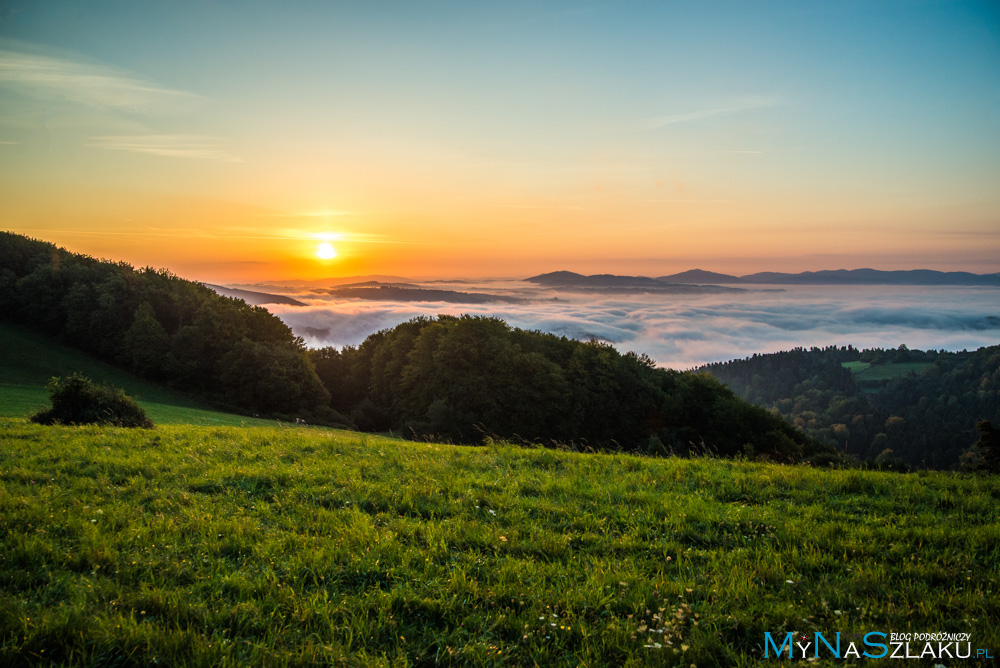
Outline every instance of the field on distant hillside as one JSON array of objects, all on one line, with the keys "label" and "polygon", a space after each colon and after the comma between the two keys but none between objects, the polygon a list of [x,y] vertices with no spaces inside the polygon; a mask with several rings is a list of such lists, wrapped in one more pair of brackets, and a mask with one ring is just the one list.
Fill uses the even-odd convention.
[{"label": "field on distant hillside", "polygon": [[855,373],[854,378],[856,382],[880,381],[889,380],[910,374],[920,374],[933,366],[933,363],[925,362],[903,362],[897,363],[871,365],[858,371],[852,370]]},{"label": "field on distant hillside", "polygon": [[889,380],[912,374],[920,374],[934,366],[932,362],[904,362],[877,364],[873,365],[869,362],[859,361],[844,362],[840,365],[851,371],[855,381],[859,383],[874,382]]},{"label": "field on distant hillside", "polygon": [[645,665],[749,666],[762,664],[765,632],[780,640],[786,632],[970,632],[972,648],[1000,649],[1000,523],[1000,479],[927,472],[912,475],[757,464],[707,459],[646,459],[497,446],[474,448],[405,442],[362,434],[310,428],[163,426],[147,431],[92,427],[42,427],[17,419],[0,419],[0,665],[143,665]]},{"label": "field on distant hillside", "polygon": [[850,362],[843,362],[841,366],[848,369],[854,374],[856,374],[868,369],[872,366],[870,362],[856,361]]},{"label": "field on distant hillside", "polygon": [[266,421],[216,411],[182,394],[151,383],[121,369],[104,363],[74,349],[60,345],[29,330],[0,324],[0,417],[27,417],[49,406],[49,394],[45,386],[53,376],[64,376],[77,372],[96,380],[116,386],[137,398],[155,424],[193,424],[238,426],[242,424],[265,425]]}]

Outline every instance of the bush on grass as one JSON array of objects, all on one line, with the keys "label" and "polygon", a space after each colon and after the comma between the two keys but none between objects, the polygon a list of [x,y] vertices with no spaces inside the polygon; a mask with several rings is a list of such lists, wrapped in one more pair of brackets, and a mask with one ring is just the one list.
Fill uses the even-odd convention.
[{"label": "bush on grass", "polygon": [[153,428],[153,424],[139,404],[120,389],[96,383],[81,375],[73,374],[65,378],[53,378],[47,386],[52,404],[51,408],[40,412],[31,417],[31,421],[42,424],[108,424],[122,427]]}]

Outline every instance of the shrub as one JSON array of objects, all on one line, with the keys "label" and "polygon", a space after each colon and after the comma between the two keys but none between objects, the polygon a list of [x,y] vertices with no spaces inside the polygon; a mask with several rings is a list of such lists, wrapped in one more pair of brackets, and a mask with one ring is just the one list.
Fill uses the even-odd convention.
[{"label": "shrub", "polygon": [[42,424],[108,424],[124,427],[152,428],[153,424],[139,404],[121,390],[107,385],[98,384],[83,376],[77,374],[73,374],[65,378],[53,378],[48,385],[52,407],[31,417],[31,421]]},{"label": "shrub", "polygon": [[960,467],[963,471],[972,472],[1000,473],[1000,431],[988,420],[983,420],[977,423],[979,438],[974,444],[963,453],[960,459]]}]

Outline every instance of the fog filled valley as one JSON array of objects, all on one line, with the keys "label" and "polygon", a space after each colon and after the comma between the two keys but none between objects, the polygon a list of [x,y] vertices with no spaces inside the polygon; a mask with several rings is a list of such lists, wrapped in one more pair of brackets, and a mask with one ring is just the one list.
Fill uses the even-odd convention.
[{"label": "fog filled valley", "polygon": [[1000,287],[985,286],[815,285],[745,285],[722,292],[653,292],[635,289],[627,293],[608,294],[550,289],[520,280],[483,281],[381,282],[383,286],[407,285],[414,288],[494,295],[504,300],[517,299],[524,303],[455,303],[429,297],[420,301],[380,298],[379,287],[368,287],[371,293],[360,299],[324,294],[323,288],[274,285],[256,286],[257,290],[295,297],[305,306],[266,305],[312,347],[358,345],[369,335],[419,316],[472,314],[499,317],[514,326],[581,340],[595,339],[610,343],[623,352],[633,351],[649,355],[659,365],[681,370],[749,356],[801,347],[852,346],[859,348],[895,348],[902,344],[912,349],[970,350],[1000,343]]}]

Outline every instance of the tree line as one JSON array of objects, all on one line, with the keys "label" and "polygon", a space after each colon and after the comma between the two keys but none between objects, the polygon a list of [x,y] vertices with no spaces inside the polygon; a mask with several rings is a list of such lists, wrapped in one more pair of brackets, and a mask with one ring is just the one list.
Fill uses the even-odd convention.
[{"label": "tree line", "polygon": [[[987,420],[1000,425],[1000,346],[985,347],[973,352],[919,351],[905,348],[860,350],[850,346],[791,350],[709,365],[701,368],[728,385],[739,396],[782,415],[807,434],[857,459],[890,468],[924,467],[941,469],[958,468],[962,454],[977,439],[977,423]],[[865,380],[866,374],[854,374],[844,363],[867,362],[875,369],[886,371],[882,380]],[[905,372],[907,363],[922,363],[926,365],[912,372]],[[905,371],[892,374],[893,367]]]}]

